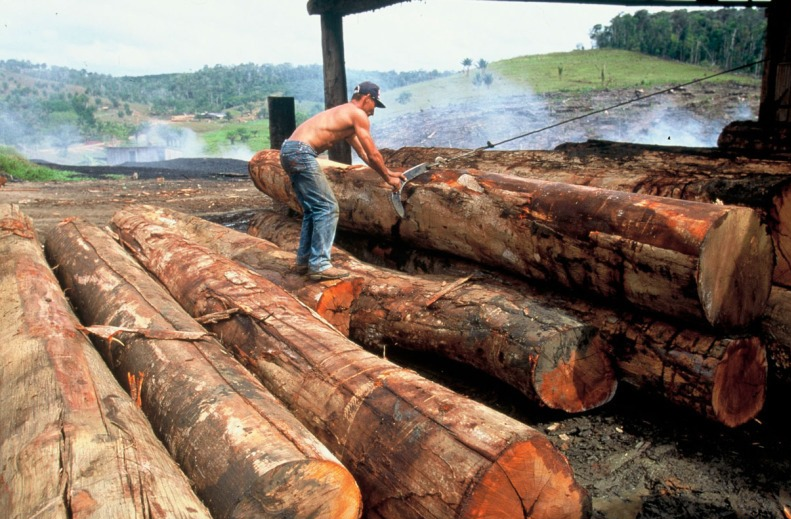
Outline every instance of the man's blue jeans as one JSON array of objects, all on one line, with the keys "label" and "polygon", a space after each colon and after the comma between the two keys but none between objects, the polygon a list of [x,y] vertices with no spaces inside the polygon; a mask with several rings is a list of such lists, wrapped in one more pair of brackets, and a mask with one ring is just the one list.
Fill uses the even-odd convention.
[{"label": "man's blue jeans", "polygon": [[310,146],[302,142],[286,140],[281,146],[280,159],[282,167],[288,173],[298,201],[303,210],[303,217],[299,244],[296,261],[298,265],[308,265],[309,272],[320,272],[332,267],[330,258],[339,216],[339,206],[328,181],[316,159],[318,153]]}]

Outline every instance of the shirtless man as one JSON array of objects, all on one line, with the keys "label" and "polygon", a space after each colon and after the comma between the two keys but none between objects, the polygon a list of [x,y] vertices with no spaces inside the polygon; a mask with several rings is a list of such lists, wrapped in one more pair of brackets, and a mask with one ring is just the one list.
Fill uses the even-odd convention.
[{"label": "shirtless man", "polygon": [[348,277],[348,272],[332,266],[330,256],[339,217],[339,206],[328,182],[316,158],[337,142],[345,139],[364,162],[378,173],[393,190],[398,190],[405,177],[388,169],[370,134],[370,124],[369,117],[373,116],[376,107],[385,108],[379,97],[379,87],[372,82],[363,82],[356,87],[351,101],[315,115],[302,123],[282,145],[280,154],[282,167],[288,173],[298,201],[303,210],[300,240],[296,260],[296,271],[316,281]]}]

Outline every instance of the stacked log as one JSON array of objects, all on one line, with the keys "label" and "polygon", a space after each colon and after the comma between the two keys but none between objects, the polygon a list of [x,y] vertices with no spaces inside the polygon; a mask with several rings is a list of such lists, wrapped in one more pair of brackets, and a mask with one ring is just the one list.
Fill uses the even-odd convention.
[{"label": "stacked log", "polygon": [[470,168],[549,181],[556,181],[622,191],[709,203],[720,203],[750,207],[759,213],[772,235],[777,260],[773,276],[774,282],[791,288],[791,160],[750,157],[716,150],[644,145],[603,141],[589,141],[585,143],[569,143],[561,145],[552,151],[477,151],[443,148],[404,147],[398,150],[384,150],[389,165],[395,167],[435,161],[439,158],[452,159],[453,168]]},{"label": "stacked log", "polygon": [[348,467],[361,486],[367,517],[417,518],[446,517],[508,517],[557,518],[588,517],[591,513],[589,495],[577,484],[566,459],[551,444],[546,437],[531,428],[375,356],[360,348],[275,284],[235,262],[189,242],[163,227],[114,218],[115,229],[136,258],[166,286],[182,306],[195,317],[237,309],[228,319],[209,325],[261,381]]},{"label": "stacked log", "polygon": [[4,330],[0,368],[0,505],[4,518],[110,518],[136,517],[211,518],[209,512],[193,492],[189,481],[157,439],[143,414],[113,378],[100,356],[80,330],[80,326],[45,260],[31,221],[14,206],[0,205],[0,329]]},{"label": "stacked log", "polygon": [[213,251],[242,263],[289,291],[352,339],[374,351],[383,351],[389,346],[433,352],[476,367],[511,385],[539,404],[568,412],[580,412],[602,405],[610,400],[616,390],[616,379],[607,347],[592,328],[504,286],[494,287],[469,276],[459,279],[443,276],[413,276],[365,264],[336,249],[332,260],[353,274],[350,279],[326,283],[313,283],[291,272],[295,263],[294,251],[285,252],[270,243],[207,221],[170,210],[145,206],[131,206],[115,214],[115,221],[138,221],[163,227]]},{"label": "stacked log", "polygon": [[[540,281],[635,305],[641,309],[692,322],[702,322],[721,330],[739,330],[748,327],[761,315],[769,295],[774,262],[772,241],[758,214],[750,208],[702,203],[468,170],[434,169],[406,185],[407,217],[401,221],[389,207],[389,193],[365,167],[328,167],[324,169],[340,204],[340,225],[349,230],[387,235],[394,234],[413,245],[453,253],[487,265],[503,268]],[[288,177],[280,166],[278,150],[263,150],[253,157],[249,166],[251,178],[261,191],[299,211]]]},{"label": "stacked log", "polygon": [[718,138],[718,146],[725,149],[744,152],[753,152],[777,154],[791,154],[791,125],[787,121],[770,123],[766,121],[735,121],[725,127]]},{"label": "stacked log", "polygon": [[771,371],[771,379],[779,385],[791,389],[791,290],[778,286],[774,286],[768,302],[766,311],[761,322],[762,331],[765,336]]},{"label": "stacked log", "polygon": [[85,221],[68,219],[55,226],[46,239],[46,251],[64,287],[89,329],[108,338],[96,340],[96,345],[123,385],[133,373],[135,384],[126,388],[137,394],[142,407],[163,443],[194,483],[196,490],[216,518],[271,517],[358,519],[363,509],[359,488],[349,472],[301,423],[212,337],[104,231]]},{"label": "stacked log", "polygon": [[[616,311],[559,293],[553,293],[509,276],[492,272],[487,275],[486,284],[494,289],[504,285],[549,308],[557,308],[594,327],[600,339],[611,347],[622,380],[647,394],[656,396],[731,427],[742,425],[757,416],[765,403],[767,380],[767,359],[763,340],[753,335],[730,337],[676,325],[635,312]],[[299,222],[273,211],[261,211],[251,222],[248,232],[274,242],[286,248],[295,248],[299,234]],[[445,270],[445,263],[432,260],[430,253],[413,252],[423,270],[432,265]],[[462,275],[475,271],[480,265],[458,261],[453,266]],[[333,252],[333,260],[345,265],[343,251]],[[791,305],[786,313],[778,307],[778,315],[791,315]]]}]

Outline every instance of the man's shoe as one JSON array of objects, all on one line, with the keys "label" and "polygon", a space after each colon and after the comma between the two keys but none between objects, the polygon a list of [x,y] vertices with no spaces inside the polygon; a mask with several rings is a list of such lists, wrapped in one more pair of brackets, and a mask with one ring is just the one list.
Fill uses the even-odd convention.
[{"label": "man's shoe", "polygon": [[299,275],[304,275],[308,274],[309,268],[307,264],[296,264],[295,268],[295,272]]},{"label": "man's shoe", "polygon": [[310,272],[308,275],[309,279],[314,281],[333,280],[338,279],[345,278],[349,276],[348,272],[338,268],[332,267],[319,272]]}]

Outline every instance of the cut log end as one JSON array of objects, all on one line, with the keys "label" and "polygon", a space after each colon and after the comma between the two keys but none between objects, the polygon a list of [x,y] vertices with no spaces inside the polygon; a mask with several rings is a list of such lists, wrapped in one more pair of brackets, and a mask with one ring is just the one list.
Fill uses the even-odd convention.
[{"label": "cut log end", "polygon": [[363,281],[359,278],[353,278],[346,280],[334,282],[323,291],[315,307],[315,311],[347,337],[350,333],[350,314],[349,310],[353,305],[363,288]]},{"label": "cut log end", "polygon": [[589,494],[575,482],[568,467],[568,462],[558,453],[547,439],[537,437],[533,441],[516,443],[503,453],[471,491],[464,510],[459,516],[465,518],[490,518],[495,517],[543,519],[576,519],[590,517],[592,507]]},{"label": "cut log end", "polygon": [[595,335],[584,348],[580,343],[554,348],[550,356],[546,350],[537,363],[534,387],[542,402],[551,408],[558,409],[573,413],[586,411],[603,405],[612,399],[617,387],[617,378],[611,358],[599,335]]},{"label": "cut log end", "polygon": [[[699,267],[698,291],[704,314],[711,325],[720,329],[736,330],[745,328],[760,317],[766,305],[771,289],[774,264],[774,256],[772,239],[755,211],[745,208],[728,212],[708,233],[702,245]],[[743,241],[733,237],[744,237]]]},{"label": "cut log end", "polygon": [[714,373],[714,387],[712,402],[714,412],[718,420],[729,427],[739,426],[756,416],[765,403],[765,391],[768,373],[766,350],[757,337],[741,339],[730,339],[724,356]]}]

